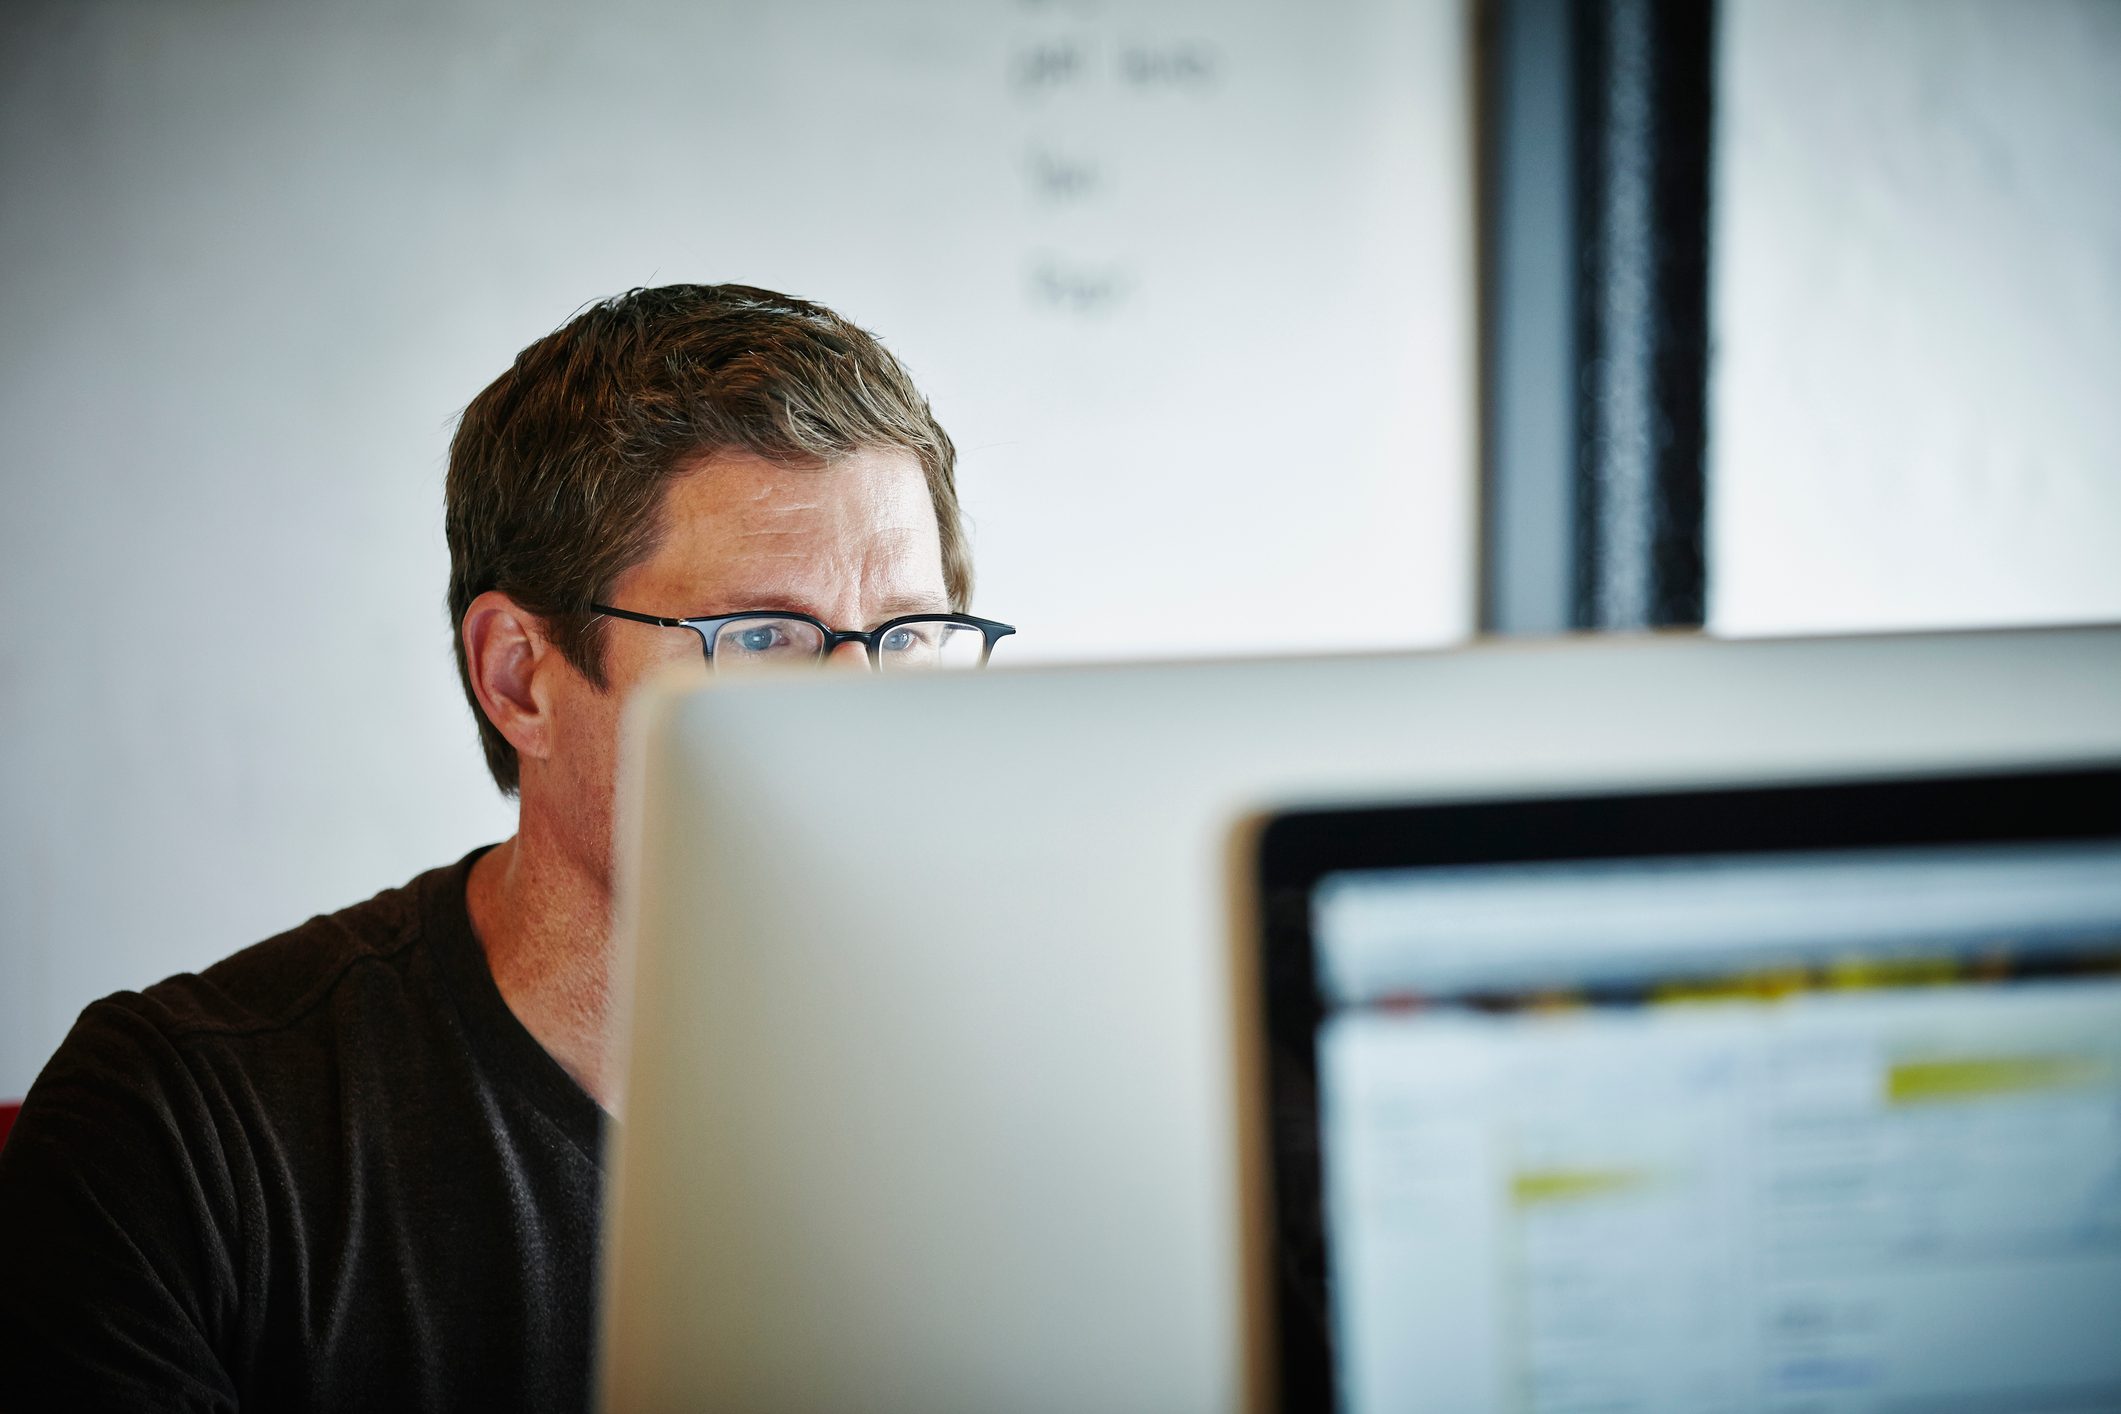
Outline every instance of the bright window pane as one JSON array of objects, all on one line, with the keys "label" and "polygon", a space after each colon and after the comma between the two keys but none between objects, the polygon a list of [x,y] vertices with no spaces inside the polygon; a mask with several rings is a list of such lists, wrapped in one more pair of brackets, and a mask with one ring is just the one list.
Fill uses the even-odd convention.
[{"label": "bright window pane", "polygon": [[2101,0],[1728,0],[1722,5],[1712,291],[1716,352],[1711,384],[1710,521],[1711,627],[1735,634],[2121,619],[2121,92],[2121,6]]}]

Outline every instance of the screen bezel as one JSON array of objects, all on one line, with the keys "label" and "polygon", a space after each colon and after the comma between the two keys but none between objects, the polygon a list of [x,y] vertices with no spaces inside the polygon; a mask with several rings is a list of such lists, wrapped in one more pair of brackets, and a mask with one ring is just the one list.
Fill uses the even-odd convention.
[{"label": "screen bezel", "polygon": [[1325,1242],[1317,1095],[1316,1035],[1327,1012],[1317,985],[1310,896],[1325,875],[1353,870],[1963,845],[2121,840],[2121,763],[2079,768],[1907,778],[1836,779],[1784,784],[1286,811],[1270,818],[1258,837],[1256,872],[1267,1135],[1270,1152],[1272,1303],[1281,1409],[1338,1408],[1331,1330],[1329,1259]]}]

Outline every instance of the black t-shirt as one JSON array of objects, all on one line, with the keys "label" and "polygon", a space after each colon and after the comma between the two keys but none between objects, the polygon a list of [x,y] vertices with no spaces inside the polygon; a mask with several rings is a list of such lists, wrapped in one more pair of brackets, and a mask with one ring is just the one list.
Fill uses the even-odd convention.
[{"label": "black t-shirt", "polygon": [[78,1410],[583,1410],[588,1404],[599,1198],[601,1110],[508,1011],[470,926],[464,888],[474,854],[353,907],[312,921],[208,968],[90,1005],[31,1090],[0,1158],[0,1406]]}]

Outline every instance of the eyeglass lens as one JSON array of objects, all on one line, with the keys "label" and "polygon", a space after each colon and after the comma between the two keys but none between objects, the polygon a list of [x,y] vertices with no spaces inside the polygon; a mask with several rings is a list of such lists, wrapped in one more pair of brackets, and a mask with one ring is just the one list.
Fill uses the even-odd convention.
[{"label": "eyeglass lens", "polygon": [[[742,672],[815,663],[823,657],[824,639],[818,626],[803,619],[764,617],[740,619],[717,628],[710,655],[716,672]],[[886,672],[977,667],[981,665],[985,636],[975,627],[942,620],[916,620],[895,625],[882,636],[876,659]]]}]

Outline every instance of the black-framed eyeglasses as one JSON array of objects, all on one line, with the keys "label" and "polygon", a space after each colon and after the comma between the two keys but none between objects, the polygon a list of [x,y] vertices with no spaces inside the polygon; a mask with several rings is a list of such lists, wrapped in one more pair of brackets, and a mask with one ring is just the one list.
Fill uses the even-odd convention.
[{"label": "black-framed eyeglasses", "polygon": [[649,615],[601,604],[590,605],[595,613],[660,627],[689,629],[700,638],[710,671],[721,673],[820,664],[842,643],[861,643],[872,668],[880,672],[983,668],[998,640],[1017,632],[1012,625],[962,614],[918,614],[895,617],[868,631],[836,629],[809,615],[790,611],[764,610],[695,618],[674,618]]}]

